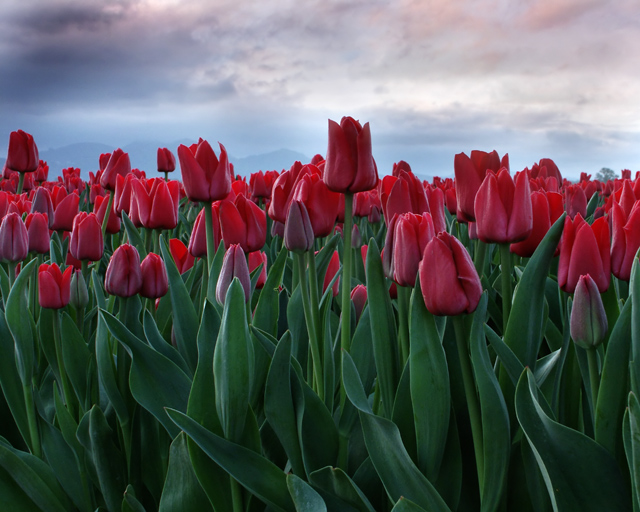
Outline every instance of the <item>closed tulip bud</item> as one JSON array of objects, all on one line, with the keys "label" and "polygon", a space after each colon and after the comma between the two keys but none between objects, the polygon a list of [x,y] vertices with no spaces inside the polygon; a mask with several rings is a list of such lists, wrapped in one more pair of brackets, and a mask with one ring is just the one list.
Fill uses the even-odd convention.
[{"label": "closed tulip bud", "polygon": [[38,167],[39,163],[39,155],[37,147],[32,136],[22,130],[11,132],[10,137],[7,157],[5,165],[9,169],[13,171],[22,173],[35,171]]},{"label": "closed tulip bud", "polygon": [[[107,210],[109,199],[109,195],[103,197],[97,196],[94,205],[94,211],[101,226]],[[113,207],[108,218],[106,232],[109,234],[116,234],[120,232],[121,226],[121,221]]]},{"label": "closed tulip bud", "polygon": [[[508,154],[505,154],[501,161],[496,151],[489,153],[483,151],[473,150],[470,157],[464,153],[456,154],[454,160],[456,205],[457,207],[457,219],[462,222],[476,221],[475,206],[475,201],[476,195],[486,175],[488,170],[498,172],[501,167],[509,168],[509,163]],[[451,197],[448,201],[452,201]]]},{"label": "closed tulip bud", "polygon": [[597,347],[605,338],[608,330],[608,323],[601,296],[597,286],[593,279],[588,274],[580,276],[576,286],[570,320],[570,329],[571,337],[577,345],[583,348],[588,349]]},{"label": "closed tulip bud", "polygon": [[149,253],[145,259],[141,262],[142,282],[142,286],[140,291],[140,295],[146,298],[156,299],[165,295],[168,291],[168,278],[164,262],[160,256],[154,253]]},{"label": "closed tulip bud", "polygon": [[[336,250],[333,254],[328,265],[327,269],[323,283],[323,294],[337,273],[340,268],[340,263],[338,251]],[[332,287],[332,294],[334,298],[338,295],[339,291],[340,278],[337,278]]]},{"label": "closed tulip bud", "polygon": [[293,200],[290,205],[284,230],[284,245],[290,251],[297,253],[303,253],[312,249],[315,240],[312,226],[305,206],[303,202],[298,200]]},{"label": "closed tulip bud", "polygon": [[0,261],[7,262],[19,262],[25,259],[28,253],[29,242],[27,229],[19,214],[14,212],[9,212],[2,220],[0,227]]},{"label": "closed tulip bud", "polygon": [[380,208],[376,205],[372,205],[371,208],[370,212],[368,216],[368,222],[371,224],[376,224],[380,222],[381,218],[381,213]]},{"label": "closed tulip bud", "polygon": [[367,299],[367,293],[366,286],[362,284],[359,284],[352,290],[351,295],[351,299],[354,304],[355,308],[356,316],[356,322],[358,321],[364,309]]},{"label": "closed tulip bud", "polygon": [[167,148],[158,148],[157,153],[157,164],[158,172],[173,172],[176,167],[176,161],[175,157],[171,151]]},{"label": "closed tulip bud", "polygon": [[77,310],[86,307],[89,302],[89,298],[87,286],[81,270],[77,269],[73,273],[71,280],[70,291],[70,304]]},{"label": "closed tulip bud", "polygon": [[306,208],[309,216],[315,237],[324,237],[329,235],[332,231],[335,224],[339,206],[340,194],[329,190],[315,166],[309,165],[310,171],[299,179],[295,187],[293,194],[293,198],[304,202]]},{"label": "closed tulip bud", "polygon": [[266,213],[257,206],[254,202],[242,195],[237,195],[235,202],[227,201],[222,201],[220,205],[219,218],[222,237],[226,247],[235,244],[240,244],[245,253],[249,253],[262,249],[266,241]]},{"label": "closed tulip bud", "polygon": [[48,225],[50,229],[53,225],[55,212],[50,192],[49,190],[43,187],[39,187],[36,191],[31,206],[31,212],[33,213],[37,212],[46,214],[48,219]]},{"label": "closed tulip bud", "polygon": [[38,212],[28,214],[25,221],[25,225],[27,229],[29,244],[28,251],[40,254],[45,254],[49,251],[50,241],[49,226],[47,214]]},{"label": "closed tulip bud", "polygon": [[131,165],[129,155],[119,148],[111,154],[108,162],[101,176],[100,183],[106,189],[112,192],[115,190],[117,175],[125,176],[131,172]]},{"label": "closed tulip bud", "polygon": [[180,163],[185,192],[190,201],[211,202],[224,199],[231,190],[231,173],[226,150],[221,143],[219,160],[208,142],[201,139],[193,149],[181,144],[178,148],[178,156]]},{"label": "closed tulip bud", "polygon": [[135,295],[140,291],[142,284],[142,276],[139,253],[135,247],[129,244],[122,244],[114,251],[107,268],[105,276],[105,288],[108,294],[126,298]]},{"label": "closed tulip bud", "polygon": [[102,257],[104,249],[104,245],[101,225],[95,213],[79,212],[75,217],[69,245],[69,250],[72,256],[78,260],[99,261]]},{"label": "closed tulip bud", "polygon": [[227,291],[234,278],[238,278],[243,288],[245,295],[245,302],[249,302],[251,286],[250,274],[245,255],[239,244],[234,244],[229,247],[225,254],[222,267],[216,288],[216,300],[220,305],[224,305]]},{"label": "closed tulip bud", "polygon": [[69,304],[70,298],[70,286],[73,268],[68,266],[63,274],[58,265],[54,264],[41,264],[38,271],[38,283],[39,303],[42,308],[60,309]]},{"label": "closed tulip bud", "polygon": [[622,206],[614,201],[610,212],[612,232],[611,257],[611,271],[618,279],[629,282],[631,274],[631,270],[635,257],[636,253],[640,247],[640,216],[640,200],[635,202],[627,217]]},{"label": "closed tulip bud", "polygon": [[390,249],[392,257],[393,278],[398,285],[414,287],[424,250],[429,242],[435,235],[433,222],[430,214],[418,215],[411,213],[406,213],[398,216],[394,226],[393,240]]},{"label": "closed tulip bud", "polygon": [[371,133],[368,122],[363,126],[356,120],[350,117],[343,117],[339,124],[329,119],[329,129],[328,146],[324,171],[324,180],[328,188],[336,192],[347,193],[361,192],[373,189],[378,183],[378,174],[376,165],[372,155]]},{"label": "closed tulip bud", "polygon": [[135,197],[137,206],[137,212],[142,226],[149,229],[173,229],[177,226],[178,218],[179,196],[179,183],[176,181],[167,182],[162,179],[157,178],[150,180],[134,180],[132,183],[132,193]]},{"label": "closed tulip bud", "polygon": [[[203,208],[198,214],[195,220],[192,232],[190,236],[188,248],[190,254],[194,257],[207,257],[206,236],[206,229],[205,212]],[[217,251],[221,238],[220,229],[220,225],[218,217],[218,206],[216,202],[216,206],[212,207],[212,222],[214,238],[214,246]]]},{"label": "closed tulip bud", "polygon": [[[67,195],[56,204],[55,203],[54,221],[51,227],[52,230],[71,231],[73,227],[73,221],[79,210],[79,194],[72,193]],[[58,196],[63,195],[60,192]]]},{"label": "closed tulip bud", "polygon": [[482,288],[479,277],[469,254],[462,244],[454,237],[446,232],[441,232],[427,244],[419,269],[420,283],[423,296],[428,311],[435,315],[445,315],[452,316],[475,311],[482,294]]},{"label": "closed tulip bud", "polygon": [[587,198],[584,191],[579,184],[575,184],[564,187],[565,209],[569,217],[574,218],[579,212],[584,219],[587,214]]}]

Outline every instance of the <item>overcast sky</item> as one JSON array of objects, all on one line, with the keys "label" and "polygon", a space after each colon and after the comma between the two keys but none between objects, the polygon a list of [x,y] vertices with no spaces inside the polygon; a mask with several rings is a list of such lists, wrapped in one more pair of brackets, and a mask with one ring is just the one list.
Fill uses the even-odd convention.
[{"label": "overcast sky", "polygon": [[389,173],[393,162],[404,159],[419,173],[444,175],[452,172],[454,154],[478,149],[509,154],[514,172],[544,157],[553,158],[566,176],[603,168],[640,170],[640,1],[634,0],[605,1],[601,0],[317,0],[191,0],[2,0],[0,7],[0,150],[5,156],[9,132],[20,128],[32,133],[41,150],[79,142],[100,142],[119,147],[137,140],[174,141],[180,139],[221,141],[232,155],[243,156],[286,148],[310,155],[327,152],[327,120],[349,115],[371,124],[374,154],[381,174]]}]

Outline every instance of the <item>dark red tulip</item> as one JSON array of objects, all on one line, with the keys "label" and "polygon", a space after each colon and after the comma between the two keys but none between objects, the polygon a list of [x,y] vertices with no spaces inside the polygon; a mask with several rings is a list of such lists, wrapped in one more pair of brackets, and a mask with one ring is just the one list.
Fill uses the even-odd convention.
[{"label": "dark red tulip", "polygon": [[216,289],[216,300],[220,305],[224,305],[228,288],[231,284],[234,278],[238,278],[243,288],[245,296],[245,302],[249,302],[251,284],[249,270],[244,252],[239,244],[233,244],[226,251]]},{"label": "dark red tulip", "polygon": [[167,148],[158,148],[157,153],[157,164],[158,172],[173,172],[176,167],[176,161],[175,157],[171,151]]},{"label": "dark red tulip", "polygon": [[260,172],[250,174],[250,186],[252,199],[265,198],[271,198],[273,185],[279,174],[277,171],[258,171]]},{"label": "dark red tulip", "polygon": [[588,275],[580,275],[575,291],[570,320],[570,330],[571,336],[575,343],[579,346],[586,349],[595,348],[605,339],[608,329],[608,323],[606,314],[601,296],[597,286],[593,279]]},{"label": "dark red tulip", "polygon": [[312,172],[304,175],[296,184],[293,194],[294,199],[302,201],[306,207],[313,231],[315,237],[327,237],[333,230],[336,220],[340,196],[340,194],[332,191],[327,187],[319,173]]},{"label": "dark red tulip", "polygon": [[132,192],[135,197],[137,204],[137,212],[142,226],[149,229],[173,229],[177,226],[178,218],[179,196],[179,184],[176,180],[167,182],[163,179],[159,178],[149,180],[134,180],[132,183]]},{"label": "dark red tulip", "polygon": [[164,296],[168,291],[168,278],[164,262],[160,256],[154,253],[149,253],[145,259],[141,262],[142,284],[140,294],[142,297],[154,299]]},{"label": "dark red tulip", "polygon": [[32,213],[38,212],[46,214],[49,222],[49,229],[53,226],[55,210],[53,204],[50,192],[49,190],[43,187],[39,187],[36,191],[32,201],[31,210]]},{"label": "dark red tulip", "polygon": [[[116,183],[113,209],[120,217],[123,210],[130,216],[131,199],[132,189],[132,182],[137,179],[131,172],[125,176],[119,175],[116,178]],[[103,196],[106,194],[97,194]]]},{"label": "dark red tulip", "polygon": [[252,201],[248,199],[243,195],[238,195],[235,202],[227,201],[221,201],[219,216],[222,238],[225,243],[225,247],[229,247],[234,244],[240,244],[244,251],[248,253],[262,249],[266,241],[266,214]]},{"label": "dark red tulip", "polygon": [[610,212],[612,232],[611,255],[611,270],[614,276],[624,281],[630,281],[631,269],[637,252],[640,247],[640,201],[636,201],[634,205],[626,217],[622,206],[614,201]]},{"label": "dark red tulip", "polygon": [[528,176],[526,172],[517,173],[514,181],[504,167],[497,176],[492,172],[487,174],[476,195],[475,204],[475,212],[477,235],[480,240],[487,243],[513,243],[526,239],[532,231],[533,224],[531,196]]},{"label": "dark red tulip", "polygon": [[41,183],[48,180],[49,167],[45,161],[39,159],[39,164],[33,176],[33,178],[36,182]]},{"label": "dark red tulip", "polygon": [[533,220],[532,231],[527,238],[519,242],[511,244],[510,251],[522,257],[531,257],[538,246],[552,225],[562,214],[564,210],[563,205],[563,198],[559,193],[553,192],[536,191],[531,194]]},{"label": "dark red tulip", "polygon": [[194,257],[188,252],[187,248],[181,240],[173,238],[169,240],[169,245],[170,251],[178,270],[181,274],[193,267],[194,261]]},{"label": "dark red tulip", "polygon": [[427,244],[419,270],[421,289],[427,310],[435,315],[446,315],[451,316],[474,312],[482,294],[482,288],[479,277],[469,254],[462,244],[454,237],[445,232],[441,232]]},{"label": "dark red tulip", "polygon": [[262,251],[257,251],[250,253],[248,257],[249,271],[251,273],[258,268],[261,264],[263,265],[260,274],[256,283],[256,289],[261,289],[266,282],[267,274],[267,262],[268,262],[266,253]]},{"label": "dark red tulip", "polygon": [[[55,212],[54,213],[54,220],[51,229],[54,230],[71,231],[73,227],[73,221],[79,210],[79,195],[75,193],[72,193],[65,196],[58,202],[54,201]],[[61,190],[57,195],[57,197],[63,196],[62,187]]]},{"label": "dark red tulip", "polygon": [[[96,201],[94,204],[94,211],[101,225],[104,219],[105,214],[107,210],[109,199],[109,195],[96,197]],[[121,221],[113,207],[108,218],[106,232],[110,234],[115,234],[120,232],[121,226]]]},{"label": "dark red tulip", "polygon": [[398,216],[394,226],[394,230],[392,250],[392,264],[394,280],[398,285],[411,287],[415,285],[416,279],[425,248],[429,242],[435,235],[433,222],[430,214],[418,215],[411,213],[406,213]]},{"label": "dark red tulip", "polygon": [[362,284],[357,284],[351,292],[350,296],[353,303],[354,303],[356,316],[356,322],[358,321],[364,309],[367,299],[367,293],[366,286]]},{"label": "dark red tulip", "polygon": [[14,212],[10,212],[5,215],[0,226],[0,261],[7,262],[19,262],[25,259],[28,253],[29,243],[27,229],[20,215]]},{"label": "dark red tulip", "polygon": [[103,172],[106,168],[108,164],[111,157],[111,153],[104,153],[99,156],[99,170]]},{"label": "dark red tulip", "polygon": [[[194,257],[206,257],[207,253],[206,240],[206,227],[205,212],[203,208],[197,216],[190,236],[188,248],[190,254]],[[212,203],[212,221],[214,244],[215,251],[217,250],[221,240],[220,224],[219,219],[219,210],[220,202]]]},{"label": "dark red tulip", "polygon": [[103,187],[112,192],[115,190],[117,175],[121,175],[124,177],[132,171],[129,155],[119,148],[112,153],[106,166],[101,176],[100,182]]},{"label": "dark red tulip", "polygon": [[41,264],[38,270],[38,295],[39,303],[42,308],[59,309],[63,308],[70,302],[70,286],[72,275],[73,267],[69,266],[65,270],[63,274],[58,265],[54,263],[52,264]]},{"label": "dark red tulip", "polygon": [[231,190],[231,174],[226,149],[220,143],[220,158],[218,159],[208,142],[201,139],[199,143],[191,148],[181,144],[178,148],[178,153],[185,192],[190,201],[211,202],[224,199]]},{"label": "dark red tulip", "polygon": [[50,242],[49,224],[46,212],[45,213],[34,212],[36,213],[29,213],[25,220],[25,225],[27,229],[29,244],[28,251],[40,254],[45,254],[49,252]]},{"label": "dark red tulip", "polygon": [[569,217],[574,218],[579,212],[584,219],[586,217],[587,209],[587,198],[583,189],[577,184],[574,184],[564,187],[565,209]]},{"label": "dark red tulip", "polygon": [[[326,271],[325,276],[323,283],[323,294],[340,268],[340,263],[338,251],[334,251]],[[332,287],[332,294],[334,298],[338,295],[339,291],[340,278],[338,277],[334,283]]]},{"label": "dark red tulip", "polygon": [[429,205],[422,182],[411,172],[407,164],[403,162],[404,166],[400,168],[394,168],[394,175],[384,177],[380,185],[380,196],[385,220],[388,224],[395,214],[401,214],[409,212],[420,215],[426,212],[430,212]]},{"label": "dark red tulip", "polygon": [[363,126],[356,120],[350,117],[343,117],[339,124],[329,119],[329,129],[328,146],[324,171],[324,180],[328,188],[336,192],[347,193],[361,192],[373,189],[378,183],[378,174],[376,165],[372,155],[371,133],[368,122]]},{"label": "dark red tulip", "polygon": [[592,277],[601,293],[608,289],[610,282],[611,267],[610,258],[610,249],[609,226],[605,217],[598,218],[592,225],[587,224],[579,213],[575,218],[566,217],[563,235],[560,245],[560,256],[558,270],[558,283],[561,289],[568,293],[574,292],[580,276],[588,274]]},{"label": "dark red tulip", "polygon": [[114,251],[107,268],[105,276],[105,288],[108,294],[125,298],[133,296],[140,292],[142,284],[142,276],[139,253],[135,247],[129,244],[122,244]]},{"label": "dark red tulip", "polygon": [[[275,180],[272,189],[272,199],[269,205],[268,212],[270,218],[283,224],[285,223],[290,203],[293,197],[293,191],[301,173],[308,173],[310,168],[301,164],[298,160],[292,165],[290,169],[281,173]],[[318,169],[314,165],[312,169]]]},{"label": "dark red tulip", "polygon": [[95,213],[87,213],[83,211],[78,213],[74,220],[70,239],[69,250],[72,256],[78,260],[99,261],[102,257],[104,249],[104,245],[101,225]]},{"label": "dark red tulip", "polygon": [[284,245],[290,251],[297,253],[305,253],[313,248],[315,238],[313,230],[305,204],[301,200],[294,199],[290,205],[288,214],[284,229]]},{"label": "dark red tulip", "polygon": [[9,142],[7,158],[5,164],[8,169],[19,173],[32,172],[37,170],[39,163],[39,155],[37,147],[32,136],[22,130],[11,132]]}]

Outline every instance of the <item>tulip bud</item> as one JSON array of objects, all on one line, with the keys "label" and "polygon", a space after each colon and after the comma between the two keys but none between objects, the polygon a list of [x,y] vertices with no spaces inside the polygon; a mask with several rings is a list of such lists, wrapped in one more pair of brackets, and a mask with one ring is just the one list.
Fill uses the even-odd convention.
[{"label": "tulip bud", "polygon": [[298,200],[293,200],[289,208],[285,225],[284,234],[284,245],[290,251],[297,253],[303,253],[312,249],[314,242],[314,234],[308,214],[307,210],[303,202]]},{"label": "tulip bud", "polygon": [[176,167],[176,161],[175,157],[171,151],[167,148],[158,148],[157,153],[157,162],[158,172],[173,172]]},{"label": "tulip bud", "polygon": [[47,214],[48,218],[48,225],[51,230],[54,220],[54,209],[50,191],[43,187],[39,187],[36,191],[32,201],[31,210],[32,213],[38,212]]},{"label": "tulip bud", "polygon": [[127,298],[136,294],[140,291],[142,284],[142,275],[139,254],[136,248],[129,244],[123,244],[114,251],[107,268],[105,276],[105,290],[111,295]]},{"label": "tulip bud", "polygon": [[76,270],[71,278],[70,291],[70,304],[77,310],[86,307],[89,301],[88,291],[86,283],[81,271],[82,270]]},{"label": "tulip bud", "polygon": [[14,212],[10,212],[4,217],[0,226],[0,261],[7,262],[18,262],[24,260],[28,253],[28,234],[27,229],[19,214]]},{"label": "tulip bud", "polygon": [[351,295],[351,299],[354,303],[356,315],[356,322],[358,321],[364,309],[367,298],[367,293],[366,286],[362,284],[359,284],[352,290]]},{"label": "tulip bud", "polygon": [[37,213],[29,213],[26,218],[25,225],[27,229],[29,242],[29,252],[34,252],[40,254],[48,253],[50,244],[49,223],[46,213]]},{"label": "tulip bud", "polygon": [[141,262],[142,284],[140,295],[146,298],[150,298],[155,299],[164,296],[168,291],[168,278],[164,262],[160,256],[154,253],[149,253],[145,259]]},{"label": "tulip bud", "polygon": [[608,323],[601,296],[595,281],[588,275],[581,275],[576,286],[570,321],[570,329],[571,337],[577,345],[583,348],[588,349],[597,347],[605,338],[608,330]]},{"label": "tulip bud", "polygon": [[63,274],[58,265],[54,264],[41,264],[38,271],[38,281],[39,303],[42,308],[59,309],[64,307],[70,302],[70,288],[71,276],[73,268],[68,266]]},{"label": "tulip bud", "polygon": [[39,155],[37,147],[32,136],[22,130],[11,132],[10,136],[6,166],[10,170],[22,173],[35,171],[38,167],[39,163]]},{"label": "tulip bud", "polygon": [[238,278],[245,292],[245,302],[249,302],[251,284],[249,271],[245,255],[239,244],[234,244],[229,247],[225,254],[222,267],[216,289],[216,300],[220,305],[224,305],[227,291],[234,278]]},{"label": "tulip bud", "polygon": [[[338,251],[336,250],[333,254],[328,265],[327,269],[323,283],[323,295],[327,288],[340,268],[340,263]],[[334,298],[338,295],[339,291],[340,278],[337,278],[332,287],[332,294]]]},{"label": "tulip bud", "polygon": [[107,164],[101,176],[100,183],[106,189],[113,192],[115,189],[117,175],[125,176],[131,172],[131,165],[129,155],[119,148],[111,154]]},{"label": "tulip bud", "polygon": [[101,226],[95,213],[79,212],[74,219],[69,246],[69,250],[72,256],[78,260],[99,261],[102,257],[104,249],[104,245]]}]

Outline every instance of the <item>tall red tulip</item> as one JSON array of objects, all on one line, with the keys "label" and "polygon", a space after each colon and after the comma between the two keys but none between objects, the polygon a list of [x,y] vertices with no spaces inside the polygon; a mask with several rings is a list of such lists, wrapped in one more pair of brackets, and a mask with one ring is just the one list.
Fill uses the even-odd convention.
[{"label": "tall red tulip", "polygon": [[427,310],[435,315],[445,315],[452,316],[475,311],[482,294],[482,288],[479,277],[469,254],[462,244],[454,237],[446,232],[441,232],[427,244],[419,270],[421,289]]},{"label": "tall red tulip", "polygon": [[477,225],[477,237],[485,243],[512,243],[526,239],[532,231],[533,223],[531,196],[528,177],[525,171],[516,174],[515,184],[507,169],[503,168],[497,176],[492,172],[488,172],[476,195],[474,208]]},{"label": "tall red tulip", "polygon": [[573,293],[581,275],[589,274],[597,285],[600,292],[605,292],[609,288],[611,270],[609,228],[606,217],[602,217],[594,221],[592,225],[587,224],[579,213],[575,218],[566,217],[563,235],[560,245],[560,256],[558,268],[558,283],[561,289],[569,293]]},{"label": "tall red tulip", "polygon": [[73,269],[71,266],[67,267],[63,273],[57,264],[41,264],[38,270],[38,283],[39,303],[42,308],[59,309],[63,308],[70,302],[70,286]]},{"label": "tall red tulip", "polygon": [[262,268],[259,275],[258,279],[256,283],[256,289],[261,289],[265,285],[267,276],[267,262],[268,262],[266,253],[262,251],[254,251],[248,255],[249,272],[251,273],[255,270],[262,264]]},{"label": "tall red tulip", "polygon": [[104,249],[103,237],[100,223],[95,213],[87,213],[83,211],[78,213],[74,220],[69,246],[69,250],[72,256],[78,260],[99,261],[102,257]]},{"label": "tall red tulip", "polygon": [[0,261],[7,262],[19,262],[25,259],[28,253],[29,242],[27,229],[21,217],[18,213],[12,212],[5,215],[0,226]]},{"label": "tall red tulip", "polygon": [[136,196],[137,208],[137,212],[142,226],[149,229],[173,229],[177,226],[178,220],[179,194],[179,183],[175,181],[166,182],[164,179],[156,178],[149,180],[134,180],[132,183],[132,193]]},{"label": "tall red tulip", "polygon": [[340,198],[340,194],[332,191],[328,188],[318,172],[306,174],[297,182],[293,194],[293,198],[301,201],[305,204],[313,230],[315,237],[324,237],[329,235],[333,230],[336,220]]},{"label": "tall red tulip", "polygon": [[129,155],[119,148],[111,154],[108,162],[101,176],[100,184],[106,189],[113,192],[116,186],[116,179],[117,175],[121,175],[124,177],[132,171]]},{"label": "tall red tulip", "polygon": [[222,201],[220,205],[220,214],[219,218],[220,222],[222,237],[227,248],[234,244],[239,244],[246,253],[256,251],[262,249],[266,241],[266,214],[254,203],[243,195],[238,195],[235,202],[227,201]]},{"label": "tall red tulip", "polygon": [[[206,236],[206,231],[205,212],[203,208],[196,217],[189,241],[188,248],[189,253],[194,257],[207,257]],[[212,222],[214,243],[214,247],[217,251],[221,239],[219,216],[219,202],[217,202],[212,204]]]},{"label": "tall red tulip", "polygon": [[108,294],[126,298],[135,295],[141,290],[142,282],[142,276],[139,253],[135,247],[129,244],[122,244],[114,251],[107,268],[105,276],[105,288]]},{"label": "tall red tulip", "polygon": [[430,214],[418,215],[411,213],[406,213],[398,216],[394,226],[393,243],[389,250],[392,254],[392,260],[393,276],[396,283],[401,286],[414,286],[424,251],[428,243],[435,235],[433,222]]},{"label": "tall red tulip", "polygon": [[552,225],[562,214],[564,210],[563,205],[563,199],[561,194],[554,192],[534,191],[531,195],[533,222],[532,230],[529,236],[520,242],[512,243],[510,247],[510,251],[522,257],[531,257],[538,246]]},{"label": "tall red tulip", "polygon": [[171,151],[167,148],[158,148],[157,153],[157,164],[158,172],[171,172],[175,171],[176,165],[176,161],[175,157]]},{"label": "tall red tulip", "polygon": [[328,146],[324,171],[324,179],[328,188],[336,192],[347,193],[354,193],[373,189],[378,184],[378,174],[376,165],[372,155],[371,133],[368,122],[363,126],[356,120],[350,117],[343,117],[339,125],[335,121],[329,120],[329,131]]},{"label": "tall red tulip", "polygon": [[33,136],[21,130],[11,132],[9,142],[7,158],[5,164],[8,169],[19,173],[32,172],[38,168],[39,162],[39,155],[37,147],[34,141]]},{"label": "tall red tulip", "polygon": [[49,252],[50,244],[50,238],[48,218],[46,213],[34,212],[36,213],[29,213],[25,220],[25,225],[27,229],[29,244],[28,251],[40,254],[45,254]]},{"label": "tall red tulip", "polygon": [[626,281],[630,281],[631,269],[636,253],[640,247],[640,200],[635,202],[628,215],[626,217],[623,207],[614,201],[610,212],[611,218],[612,235],[611,254],[611,271],[617,278]]},{"label": "tall red tulip", "polygon": [[[55,209],[54,214],[54,220],[51,229],[56,230],[71,231],[73,227],[73,221],[79,210],[79,195],[75,193],[72,193],[65,196],[66,193],[61,186],[54,202]],[[62,199],[58,201],[58,200],[62,195]]]},{"label": "tall red tulip", "polygon": [[211,202],[224,199],[231,190],[231,173],[226,150],[221,143],[219,160],[210,145],[207,141],[201,139],[197,145],[191,148],[184,145],[178,146],[178,156],[180,163],[185,192],[190,201]]},{"label": "tall red tulip", "polygon": [[142,283],[140,291],[141,296],[147,298],[156,299],[165,295],[168,291],[168,278],[164,262],[160,256],[154,253],[149,253],[140,265],[142,276]]}]

